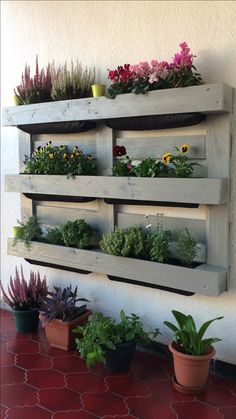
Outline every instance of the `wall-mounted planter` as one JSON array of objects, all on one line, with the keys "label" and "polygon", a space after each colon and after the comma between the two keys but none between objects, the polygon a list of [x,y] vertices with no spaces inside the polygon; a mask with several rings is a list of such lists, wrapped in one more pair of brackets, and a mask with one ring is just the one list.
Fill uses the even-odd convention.
[{"label": "wall-mounted planter", "polygon": [[186,113],[182,114],[158,115],[132,117],[111,119],[106,120],[105,123],[110,128],[118,130],[140,130],[138,131],[147,130],[154,130],[175,128],[195,125],[199,123],[205,119],[205,115],[198,113]]},{"label": "wall-mounted planter", "polygon": [[127,278],[134,281],[140,281],[147,284],[152,284],[164,287],[168,287],[180,290],[203,294],[211,296],[216,296],[225,291],[226,287],[227,269],[206,264],[202,264],[195,269],[193,269],[130,258],[117,257],[109,255],[97,250],[86,250],[82,249],[68,248],[36,242],[32,242],[30,250],[26,248],[23,242],[19,242],[13,247],[13,239],[8,239],[8,254],[33,260],[39,262],[43,262],[66,266],[73,268],[82,269],[105,274],[112,275],[122,278]]},{"label": "wall-mounted planter", "polygon": [[216,205],[226,203],[228,198],[228,180],[224,178],[186,178],[144,178],[101,176],[78,176],[68,179],[64,176],[24,175],[7,175],[5,178],[6,192],[16,192],[38,194],[58,195],[118,199],[124,199],[141,201],[170,202],[193,204],[209,204]]},{"label": "wall-mounted planter", "polygon": [[37,124],[37,123],[33,124],[29,124],[19,125],[17,127],[26,133],[38,135],[41,134],[63,134],[76,133],[85,132],[93,129],[96,128],[96,123],[87,121],[73,121],[69,122],[46,123]]}]

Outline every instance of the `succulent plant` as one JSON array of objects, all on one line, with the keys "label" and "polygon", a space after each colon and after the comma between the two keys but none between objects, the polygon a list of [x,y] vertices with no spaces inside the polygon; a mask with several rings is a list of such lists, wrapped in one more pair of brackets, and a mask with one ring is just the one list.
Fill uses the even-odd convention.
[{"label": "succulent plant", "polygon": [[54,292],[48,292],[49,297],[45,296],[41,301],[40,311],[42,315],[44,320],[49,322],[55,319],[60,319],[65,322],[70,321],[77,317],[85,312],[87,308],[86,305],[76,306],[76,302],[80,301],[84,301],[88,302],[89,300],[82,298],[77,298],[77,287],[72,291],[71,285],[63,289],[59,287],[54,286]]},{"label": "succulent plant", "polygon": [[15,275],[14,279],[10,275],[10,283],[7,288],[8,290],[8,295],[5,291],[0,280],[0,288],[1,289],[4,301],[14,310],[28,310],[32,308],[39,308],[41,299],[46,297],[48,293],[48,288],[46,282],[46,277],[41,280],[39,272],[37,274],[32,271],[30,273],[30,278],[28,284],[25,279],[22,266],[21,267],[21,279],[17,267],[15,269]]}]

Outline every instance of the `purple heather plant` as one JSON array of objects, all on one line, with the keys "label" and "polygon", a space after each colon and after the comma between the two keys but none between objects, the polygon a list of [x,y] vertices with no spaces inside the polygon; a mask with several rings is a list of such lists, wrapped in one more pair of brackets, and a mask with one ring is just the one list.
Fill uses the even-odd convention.
[{"label": "purple heather plant", "polygon": [[48,288],[46,282],[46,277],[44,276],[43,280],[41,280],[39,272],[37,274],[32,271],[31,270],[28,284],[25,279],[22,266],[21,267],[21,279],[17,267],[15,269],[15,275],[14,279],[10,275],[10,283],[7,288],[8,290],[8,295],[5,291],[0,280],[0,288],[2,292],[4,301],[14,310],[28,310],[33,309],[41,307],[40,306],[41,299],[46,297],[48,293]]},{"label": "purple heather plant", "polygon": [[40,71],[39,69],[38,60],[38,54],[36,57],[36,65],[35,74],[32,78],[30,66],[26,62],[25,68],[22,74],[21,80],[21,84],[20,84],[13,90],[18,99],[20,104],[26,104],[43,102],[47,102],[52,100],[51,95],[52,84],[51,77],[51,66],[49,62],[45,70],[43,67]]}]

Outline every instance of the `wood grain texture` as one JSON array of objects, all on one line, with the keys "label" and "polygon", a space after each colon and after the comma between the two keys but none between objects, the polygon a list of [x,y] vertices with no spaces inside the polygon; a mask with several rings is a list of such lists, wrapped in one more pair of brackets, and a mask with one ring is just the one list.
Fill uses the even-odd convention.
[{"label": "wood grain texture", "polygon": [[217,296],[225,290],[225,286],[227,273],[225,269],[214,266],[206,265],[201,265],[197,268],[193,269],[130,258],[115,257],[98,251],[75,249],[41,243],[33,242],[29,251],[25,246],[23,242],[18,242],[16,246],[13,246],[13,239],[8,239],[8,254],[33,260],[67,266],[116,276],[146,283],[169,287],[177,289],[199,293],[211,296]]},{"label": "wood grain texture", "polygon": [[116,118],[134,116],[157,115],[183,113],[200,112],[205,114],[230,112],[232,104],[232,88],[224,84],[215,83],[198,86],[194,86],[183,88],[169,89],[153,91],[143,95],[139,95],[129,94],[119,95],[113,100],[102,97],[80,99],[16,106],[3,109],[3,125],[8,126],[14,126],[28,124],[69,121],[90,120],[100,120],[110,118]]},{"label": "wood grain texture", "polygon": [[219,204],[227,202],[228,179],[192,178],[183,179],[179,178],[138,178],[103,176],[77,176],[71,179],[67,179],[66,176],[24,175],[8,175],[5,179],[5,187],[7,192],[38,193],[45,193],[54,195],[79,196],[87,196],[101,198],[134,199],[142,201],[159,201],[188,203],[209,204]]}]

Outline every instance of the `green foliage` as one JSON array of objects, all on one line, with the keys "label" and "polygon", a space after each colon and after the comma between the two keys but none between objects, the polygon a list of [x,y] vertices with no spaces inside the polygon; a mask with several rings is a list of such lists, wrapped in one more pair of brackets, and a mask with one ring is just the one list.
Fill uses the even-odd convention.
[{"label": "green foliage", "polygon": [[[24,229],[22,236],[20,240],[24,240],[25,246],[29,249],[32,241],[41,241],[42,236],[42,232],[39,226],[37,221],[36,216],[31,216],[25,224],[17,220],[18,222]],[[13,245],[13,246],[16,245],[19,240],[20,239],[14,238]]]},{"label": "green foliage", "polygon": [[177,326],[173,324],[168,321],[164,321],[164,324],[168,327],[174,332],[173,339],[177,345],[177,349],[184,353],[192,355],[205,355],[210,345],[222,340],[218,338],[211,338],[203,339],[204,334],[213,321],[222,319],[224,317],[218,317],[214,319],[210,320],[206,322],[197,330],[195,322],[191,315],[186,315],[176,310],[172,310],[172,313],[175,318],[177,322]]},{"label": "green foliage", "polygon": [[125,156],[125,158],[116,160],[116,161],[113,166],[112,170],[113,176],[125,176],[123,177],[129,176],[133,176],[135,175],[132,169],[133,169],[129,156]]},{"label": "green foliage", "polygon": [[62,237],[61,228],[57,227],[51,227],[46,229],[48,230],[44,236],[44,240],[48,243],[56,245],[63,245],[64,243]]},{"label": "green foliage", "polygon": [[62,239],[66,246],[70,247],[74,247],[82,249],[82,248],[86,248],[89,244],[92,234],[92,230],[91,226],[86,223],[83,219],[79,219],[74,221],[73,222],[69,221],[65,224],[62,225],[61,228]]},{"label": "green foliage", "polygon": [[70,69],[69,69],[66,62],[62,65],[56,70],[53,62],[52,65],[52,97],[54,101],[69,99],[83,98],[91,96],[91,85],[94,84],[95,76],[95,69],[91,70],[86,68],[84,71],[80,62],[76,61],[75,65],[72,59]]},{"label": "green foliage", "polygon": [[138,177],[160,177],[167,176],[168,174],[168,170],[166,165],[165,165],[160,161],[155,161],[157,160],[150,158],[148,158],[144,160],[138,165],[132,169],[133,174]]},{"label": "green foliage", "polygon": [[151,249],[150,250],[150,258],[151,260],[156,262],[163,263],[167,262],[170,257],[169,246],[170,238],[172,233],[168,230],[164,230],[162,226],[161,226],[158,230],[154,237]]},{"label": "green foliage", "polygon": [[100,242],[100,246],[103,251],[107,253],[115,256],[132,257],[138,257],[142,256],[145,252],[145,237],[143,232],[141,228],[135,226],[123,230],[118,227],[115,228],[114,232],[111,232],[104,235],[102,241]]},{"label": "green foliage", "polygon": [[191,235],[188,229],[186,228],[185,227],[184,231],[180,231],[178,237],[176,250],[178,259],[182,261],[186,266],[191,267],[194,259],[197,255],[199,248],[198,250],[197,241]]},{"label": "green foliage", "polygon": [[69,152],[67,145],[53,146],[51,140],[43,147],[39,146],[35,152],[30,156],[25,156],[25,169],[24,173],[34,174],[67,175],[68,178],[72,176],[79,175],[96,175],[97,166],[96,161],[92,156],[83,154],[82,151],[79,151],[77,146],[75,146],[72,152]]},{"label": "green foliage", "polygon": [[160,331],[156,329],[154,333],[148,333],[144,331],[143,326],[138,315],[132,313],[131,316],[126,316],[123,310],[121,310],[120,315],[121,321],[119,322],[111,318],[105,316],[101,313],[95,313],[94,318],[84,325],[78,327],[73,330],[81,336],[76,339],[77,350],[79,350],[81,357],[86,360],[87,365],[90,367],[96,362],[105,363],[106,355],[106,348],[111,349],[116,349],[116,346],[120,343],[134,341],[141,345],[148,345],[151,341],[151,337],[157,337]]},{"label": "green foliage", "polygon": [[189,160],[188,156],[182,155],[177,155],[179,156],[175,156],[171,157],[170,162],[171,162],[171,166],[169,170],[169,176],[171,177],[182,178],[186,178],[191,177],[194,171],[194,167],[200,164],[193,162],[189,162]]}]

